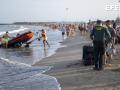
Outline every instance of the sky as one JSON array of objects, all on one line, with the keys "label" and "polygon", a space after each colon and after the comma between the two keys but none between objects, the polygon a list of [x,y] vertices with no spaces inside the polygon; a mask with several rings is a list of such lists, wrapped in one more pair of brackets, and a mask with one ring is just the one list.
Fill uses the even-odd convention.
[{"label": "sky", "polygon": [[106,5],[120,5],[120,3],[118,3],[118,0],[0,0],[0,23],[4,23],[21,22],[39,22],[62,21],[88,21],[89,19],[93,20],[100,19],[104,20],[109,19],[115,19],[118,15],[120,12],[120,10],[106,10]]}]

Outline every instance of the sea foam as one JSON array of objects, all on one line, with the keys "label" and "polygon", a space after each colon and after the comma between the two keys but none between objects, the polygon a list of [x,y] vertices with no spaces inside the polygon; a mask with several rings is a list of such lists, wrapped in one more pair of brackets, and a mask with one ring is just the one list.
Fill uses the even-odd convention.
[{"label": "sea foam", "polygon": [[43,73],[50,69],[51,67],[46,66],[42,67],[34,67],[30,65],[25,64],[11,61],[7,59],[1,58],[0,59],[0,90],[60,90],[60,86],[56,79],[56,78],[46,75],[42,74]]}]

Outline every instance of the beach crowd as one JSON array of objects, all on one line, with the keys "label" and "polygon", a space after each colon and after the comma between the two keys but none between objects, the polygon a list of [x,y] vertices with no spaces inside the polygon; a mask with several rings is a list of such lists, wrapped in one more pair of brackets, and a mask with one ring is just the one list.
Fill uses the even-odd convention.
[{"label": "beach crowd", "polygon": [[103,65],[111,66],[111,63],[113,55],[116,53],[116,45],[120,43],[120,28],[118,24],[117,26],[117,22],[114,20],[108,20],[104,21],[99,20],[95,21],[90,21],[87,23],[81,23],[77,24],[79,23],[73,24],[59,24],[51,25],[53,29],[57,29],[61,31],[61,34],[64,40],[65,35],[68,39],[69,38],[76,36],[76,33],[81,33],[78,35],[83,36],[87,36],[89,35],[93,43],[94,51],[94,61],[95,67],[92,69],[97,70],[102,70],[104,69]]},{"label": "beach crowd", "polygon": [[[76,36],[78,32],[79,34],[79,36],[86,36],[90,35],[89,36],[93,42],[94,52],[94,56],[93,54],[94,59],[94,63],[95,65],[94,70],[102,70],[103,68],[103,64],[110,66],[111,66],[112,57],[116,52],[116,45],[120,43],[120,27],[115,20],[110,20],[104,21],[98,20],[96,21],[90,21],[87,23],[60,23],[52,24],[48,25],[48,27],[54,29],[52,30],[57,30],[61,31],[61,35],[63,40],[66,38],[64,37],[70,38],[74,38],[74,36]],[[37,32],[38,36],[38,40],[40,40],[42,38],[44,46],[44,48],[46,48],[46,44],[47,44],[49,48],[50,46],[50,45],[47,40],[48,38],[46,30],[42,29]],[[7,49],[7,45],[10,37],[8,32],[6,32],[3,36],[1,39],[0,37],[1,43],[6,43],[4,44]]]}]

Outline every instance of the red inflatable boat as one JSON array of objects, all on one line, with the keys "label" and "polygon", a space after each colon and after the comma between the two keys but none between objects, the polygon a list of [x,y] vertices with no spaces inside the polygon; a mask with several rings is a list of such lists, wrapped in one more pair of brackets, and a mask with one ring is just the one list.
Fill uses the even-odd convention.
[{"label": "red inflatable boat", "polygon": [[[28,42],[33,36],[33,33],[30,31],[27,32],[22,34],[8,41],[8,46],[6,47],[11,48],[13,48],[20,47],[24,44]],[[5,46],[1,44],[0,47],[1,47]]]}]

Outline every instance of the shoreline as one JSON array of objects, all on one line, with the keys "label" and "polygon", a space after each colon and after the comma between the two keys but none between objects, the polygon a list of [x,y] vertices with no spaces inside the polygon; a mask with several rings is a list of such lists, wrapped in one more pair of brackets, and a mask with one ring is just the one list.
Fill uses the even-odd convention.
[{"label": "shoreline", "polygon": [[[120,65],[119,58],[120,53],[119,52],[116,56],[115,55],[113,59],[112,66],[110,67],[105,67],[105,70],[101,71],[95,71],[91,68],[94,66],[83,66],[82,63],[82,46],[88,43],[89,45],[89,40],[90,39],[86,40],[86,37],[81,37],[78,35],[77,35],[73,38],[67,38],[67,39],[63,41],[62,45],[65,45],[66,47],[59,48],[54,55],[51,56],[43,59],[35,64],[34,66],[53,66],[55,67],[45,73],[51,76],[53,76],[57,79],[60,84],[62,89],[60,90],[101,90],[101,89],[106,90],[117,90],[115,89],[113,88],[119,88],[118,90],[120,90],[120,80],[119,75],[120,77]],[[116,47],[119,48],[120,50],[120,47]],[[114,60],[115,59],[117,60]]]}]

